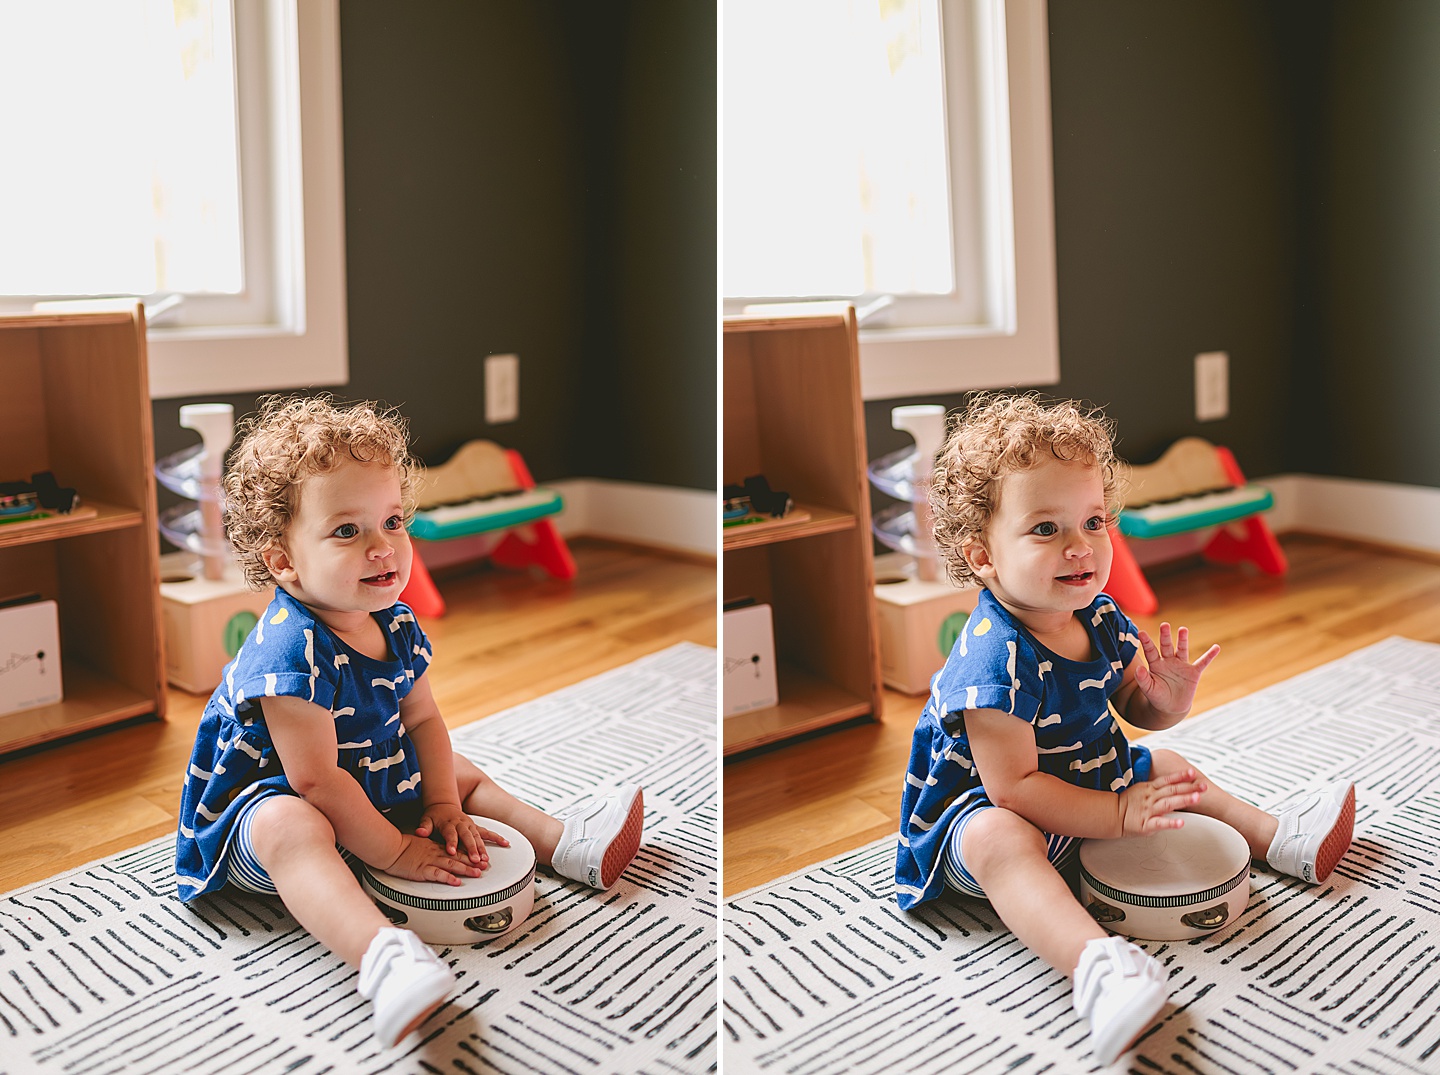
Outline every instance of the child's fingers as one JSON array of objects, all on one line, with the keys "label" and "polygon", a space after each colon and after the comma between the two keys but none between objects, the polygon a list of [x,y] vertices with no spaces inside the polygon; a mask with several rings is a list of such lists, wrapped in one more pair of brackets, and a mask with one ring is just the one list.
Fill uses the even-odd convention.
[{"label": "child's fingers", "polygon": [[1159,653],[1154,641],[1149,634],[1140,628],[1139,635],[1142,649],[1146,658],[1147,662],[1153,662],[1159,659]]},{"label": "child's fingers", "polygon": [[493,831],[482,827],[477,827],[477,832],[484,842],[506,847],[510,846],[508,839]]},{"label": "child's fingers", "polygon": [[1182,626],[1176,630],[1175,654],[1178,658],[1188,661],[1188,627]]},{"label": "child's fingers", "polygon": [[1202,672],[1213,661],[1220,651],[1219,644],[1214,644],[1199,658],[1194,662],[1193,666],[1197,671]]}]

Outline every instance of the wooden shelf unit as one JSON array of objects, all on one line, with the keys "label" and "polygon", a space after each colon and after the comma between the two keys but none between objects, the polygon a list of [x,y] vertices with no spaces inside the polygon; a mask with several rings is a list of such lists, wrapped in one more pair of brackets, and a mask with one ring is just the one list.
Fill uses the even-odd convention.
[{"label": "wooden shelf unit", "polygon": [[725,599],[749,596],[772,607],[780,702],[775,706],[723,718],[723,744],[727,755],[770,744],[856,717],[881,714],[880,658],[873,595],[874,575],[856,327],[853,309],[846,304],[813,304],[813,313],[728,317],[723,324],[723,475],[728,484],[762,473],[774,488],[785,490],[810,516],[797,524],[752,530],[743,526],[722,536]]},{"label": "wooden shelf unit", "polygon": [[28,480],[33,473],[52,471],[60,485],[74,487],[93,516],[0,525],[0,599],[34,592],[59,604],[63,701],[0,716],[0,754],[137,716],[164,716],[165,702],[153,445],[143,310],[138,304],[128,309],[100,313],[0,316],[0,382],[6,386],[7,418],[0,426],[0,480]]}]

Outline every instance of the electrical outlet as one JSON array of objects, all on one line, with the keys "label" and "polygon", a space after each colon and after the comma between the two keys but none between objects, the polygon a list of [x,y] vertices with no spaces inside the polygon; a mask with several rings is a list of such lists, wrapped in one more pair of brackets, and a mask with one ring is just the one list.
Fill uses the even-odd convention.
[{"label": "electrical outlet", "polygon": [[485,419],[487,424],[498,424],[517,420],[519,411],[518,357],[514,354],[488,355],[485,361]]},{"label": "electrical outlet", "polygon": [[1210,421],[1228,417],[1228,354],[1224,352],[1208,352],[1195,355],[1195,401],[1197,421]]}]

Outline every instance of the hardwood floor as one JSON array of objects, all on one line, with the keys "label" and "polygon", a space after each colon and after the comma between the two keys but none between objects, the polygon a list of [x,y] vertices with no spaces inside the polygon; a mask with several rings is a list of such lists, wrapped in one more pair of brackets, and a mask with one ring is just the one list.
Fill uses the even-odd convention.
[{"label": "hardwood floor", "polygon": [[[424,624],[437,654],[431,681],[448,726],[458,727],[684,640],[716,647],[716,570],[713,562],[669,556],[605,542],[581,540],[571,544],[580,571],[573,584],[480,568],[438,579],[449,614]],[[148,719],[0,759],[0,893],[173,831],[183,775],[205,698],[172,689],[167,721]]]},{"label": "hardwood floor", "polygon": [[[1189,626],[1195,654],[1217,641],[1223,649],[1202,680],[1194,711],[1200,713],[1391,635],[1440,642],[1440,563],[1400,552],[1295,534],[1281,540],[1292,566],[1281,580],[1191,561],[1148,572],[1164,616],[1142,617],[1137,622],[1153,635],[1162,619]],[[724,773],[724,893],[730,896],[898,831],[900,784],[922,698],[885,691],[884,718],[727,763]]]}]

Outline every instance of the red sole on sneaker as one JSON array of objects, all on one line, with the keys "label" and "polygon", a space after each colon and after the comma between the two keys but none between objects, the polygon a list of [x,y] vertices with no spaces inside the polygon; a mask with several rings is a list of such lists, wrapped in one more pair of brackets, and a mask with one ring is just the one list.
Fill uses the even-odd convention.
[{"label": "red sole on sneaker", "polygon": [[1352,843],[1356,804],[1354,788],[1352,784],[1335,823],[1322,842],[1316,856],[1316,883],[1324,882]]},{"label": "red sole on sneaker", "polygon": [[392,1045],[402,1040],[409,1034],[420,1027],[444,1002],[444,997],[411,1021],[401,1032]]},{"label": "red sole on sneaker", "polygon": [[622,829],[609,846],[602,860],[600,874],[601,888],[607,890],[615,883],[636,854],[640,843],[643,827],[643,788],[636,793]]}]

